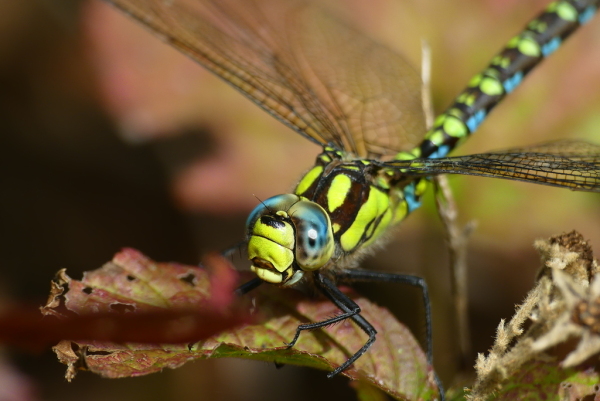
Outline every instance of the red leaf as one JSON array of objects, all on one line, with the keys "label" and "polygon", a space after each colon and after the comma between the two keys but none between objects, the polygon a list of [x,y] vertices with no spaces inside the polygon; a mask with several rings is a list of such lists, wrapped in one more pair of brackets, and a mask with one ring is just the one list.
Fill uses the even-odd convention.
[{"label": "red leaf", "polygon": [[[179,366],[189,360],[207,358],[238,357],[313,367],[329,371],[338,366],[363,345],[368,337],[350,320],[323,329],[302,333],[295,347],[288,349],[284,344],[292,339],[299,324],[319,321],[341,312],[329,300],[311,300],[297,291],[265,285],[245,297],[260,314],[260,323],[229,329],[202,340],[197,335],[195,344],[181,343],[186,336],[200,334],[202,321],[211,329],[223,329],[235,315],[230,305],[235,279],[223,258],[212,257],[207,260],[212,272],[194,267],[151,261],[134,250],[124,250],[102,268],[85,274],[81,281],[72,280],[61,271],[44,313],[62,316],[85,313],[87,317],[102,317],[89,323],[89,340],[63,341],[54,348],[60,360],[70,366],[66,378],[73,379],[77,369],[85,369],[109,377],[125,377],[141,375]],[[343,374],[354,379],[363,379],[397,398],[428,399],[437,393],[431,370],[421,349],[408,330],[386,310],[349,294],[362,308],[361,315],[371,323],[379,333],[375,345]],[[178,315],[182,308],[187,314],[190,308],[207,320],[193,319],[194,315]],[[162,312],[168,319],[157,323]]]}]

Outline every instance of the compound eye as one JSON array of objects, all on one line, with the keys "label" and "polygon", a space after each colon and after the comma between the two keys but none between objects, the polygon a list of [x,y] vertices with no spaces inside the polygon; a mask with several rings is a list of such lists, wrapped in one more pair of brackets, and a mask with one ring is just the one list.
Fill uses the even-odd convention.
[{"label": "compound eye", "polygon": [[273,213],[279,211],[287,211],[292,205],[300,200],[299,196],[292,194],[284,194],[282,195],[277,195],[267,199],[255,207],[248,217],[246,223],[246,230],[250,233],[256,222],[261,216]]},{"label": "compound eye", "polygon": [[296,249],[295,253],[296,261],[302,270],[308,271],[318,269],[324,265],[331,259],[334,248],[333,234],[329,217],[323,208],[319,205],[310,201],[300,201],[293,205],[288,211],[296,230]]}]

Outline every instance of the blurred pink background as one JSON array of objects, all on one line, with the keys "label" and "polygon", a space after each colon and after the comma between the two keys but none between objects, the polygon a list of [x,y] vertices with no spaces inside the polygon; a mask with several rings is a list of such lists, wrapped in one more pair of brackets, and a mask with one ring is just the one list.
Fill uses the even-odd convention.
[{"label": "blurred pink background", "polygon": [[[203,252],[223,249],[243,239],[245,216],[261,199],[291,190],[301,173],[311,167],[319,148],[282,125],[229,87],[107,4],[98,0],[60,2],[8,0],[0,3],[0,119],[4,131],[0,138],[3,165],[1,207],[3,260],[0,269],[0,299],[43,303],[52,274],[64,266],[75,277],[104,263],[122,246],[132,246],[157,260],[196,263]],[[476,351],[486,351],[500,318],[507,318],[532,284],[539,261],[532,241],[574,229],[581,231],[600,255],[600,196],[501,180],[452,176],[461,223],[474,219],[479,223],[469,246],[469,278],[473,343]],[[525,2],[499,0],[327,1],[327,7],[418,63],[420,38],[425,38],[431,47],[433,60],[432,92],[436,110],[442,111],[475,73],[548,2],[541,0]],[[11,363],[29,379],[40,399],[207,399],[214,400],[325,399],[354,396],[343,378],[327,382],[324,373],[291,367],[278,370],[265,363],[232,360],[196,362],[180,369],[138,379],[108,381],[82,373],[71,385],[62,381],[64,369],[49,352],[41,357],[11,352]],[[580,138],[600,142],[600,21],[597,16],[527,79],[492,115],[456,155],[526,145],[561,138]],[[392,244],[365,262],[365,267],[419,274],[427,278],[433,293],[436,365],[446,383],[455,375],[456,344],[449,301],[447,258],[442,230],[430,195],[423,208],[402,224]],[[389,307],[422,339],[423,326],[418,298],[411,290],[381,292],[376,302]],[[366,287],[360,291],[376,296]]]}]

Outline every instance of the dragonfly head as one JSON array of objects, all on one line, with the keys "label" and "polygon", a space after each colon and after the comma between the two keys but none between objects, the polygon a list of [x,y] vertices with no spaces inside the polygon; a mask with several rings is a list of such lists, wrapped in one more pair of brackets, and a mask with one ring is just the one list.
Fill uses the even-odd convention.
[{"label": "dragonfly head", "polygon": [[275,196],[264,201],[252,211],[247,220],[248,246],[248,256],[252,263],[251,270],[256,273],[258,277],[267,282],[290,286],[302,278],[304,272],[316,270],[325,265],[332,257],[334,248],[333,233],[329,216],[321,206],[297,195],[291,194]]}]

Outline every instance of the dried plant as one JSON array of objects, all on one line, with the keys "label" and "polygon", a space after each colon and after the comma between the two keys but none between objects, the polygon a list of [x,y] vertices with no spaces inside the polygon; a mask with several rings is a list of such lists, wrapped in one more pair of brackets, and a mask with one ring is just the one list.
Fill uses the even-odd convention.
[{"label": "dried plant", "polygon": [[[563,385],[559,387],[563,397],[571,398],[598,392],[597,386],[592,385],[585,387],[569,385],[569,381],[598,383],[598,375],[592,371],[569,369],[600,352],[600,279],[597,275],[599,268],[589,245],[578,232],[572,232],[548,239],[536,241],[535,246],[541,256],[542,264],[535,287],[528,294],[522,304],[517,307],[514,315],[507,323],[504,319],[499,324],[495,341],[487,356],[480,354],[476,363],[477,381],[467,397],[472,401],[488,399],[494,393],[500,394],[511,390],[508,384],[518,381],[527,373],[530,380],[539,375],[541,381],[533,381],[539,385],[554,385],[557,377]],[[578,339],[577,348],[564,358],[554,350],[554,346],[574,337]],[[551,372],[560,372],[549,380]]]}]

